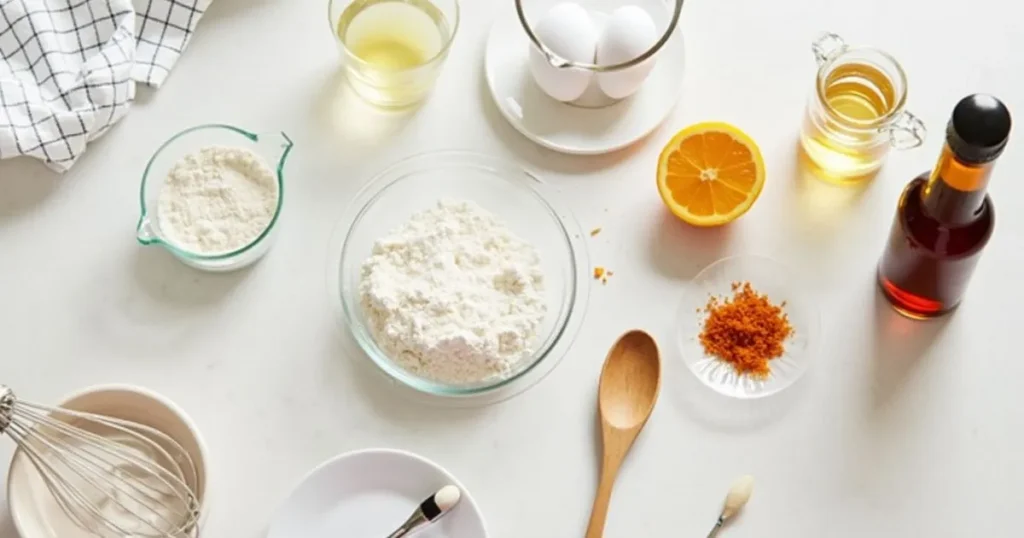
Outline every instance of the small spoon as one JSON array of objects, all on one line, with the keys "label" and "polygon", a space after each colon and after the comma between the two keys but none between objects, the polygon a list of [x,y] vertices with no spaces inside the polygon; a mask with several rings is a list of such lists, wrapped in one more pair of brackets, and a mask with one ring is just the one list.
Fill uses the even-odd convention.
[{"label": "small spoon", "polygon": [[728,493],[719,517],[715,525],[709,533],[707,538],[714,538],[727,520],[733,517],[748,501],[752,493],[754,481],[753,476],[745,475],[737,480],[733,485]]},{"label": "small spoon", "polygon": [[658,396],[660,385],[661,366],[658,348],[653,338],[644,331],[634,330],[622,335],[607,355],[600,377],[598,400],[603,443],[601,476],[585,538],[602,538],[614,483],[623,460],[650,416]]}]

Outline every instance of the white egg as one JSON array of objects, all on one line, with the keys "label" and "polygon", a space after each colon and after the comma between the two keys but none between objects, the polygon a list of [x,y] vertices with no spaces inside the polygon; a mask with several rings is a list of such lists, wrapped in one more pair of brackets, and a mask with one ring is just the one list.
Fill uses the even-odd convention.
[{"label": "white egg", "polygon": [[[596,58],[599,65],[614,65],[634,59],[650,49],[660,37],[655,23],[646,10],[636,6],[623,6],[612,12],[607,26],[598,41]],[[598,84],[602,92],[614,99],[624,98],[636,93],[655,66],[655,56],[638,65],[620,71],[597,74]]]},{"label": "white egg", "polygon": [[[598,35],[598,31],[588,12],[578,4],[568,2],[555,5],[538,23],[534,28],[534,32],[539,40],[554,53],[563,58],[571,61],[589,63],[594,63]],[[551,65],[544,54],[531,44],[529,63],[530,70],[539,87],[552,98],[565,102],[572,101],[580,97],[587,88],[593,76],[592,72],[565,68],[557,68]]]}]

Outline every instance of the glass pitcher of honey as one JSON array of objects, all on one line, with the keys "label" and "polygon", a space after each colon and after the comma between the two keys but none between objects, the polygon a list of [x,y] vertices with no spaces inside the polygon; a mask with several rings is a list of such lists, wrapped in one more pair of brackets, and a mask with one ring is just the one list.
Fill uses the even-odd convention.
[{"label": "glass pitcher of honey", "polygon": [[814,91],[808,103],[800,137],[802,149],[818,176],[836,182],[851,182],[872,177],[882,165],[890,149],[909,149],[922,145],[927,131],[922,121],[905,109],[907,97],[907,80],[903,69],[893,57],[878,49],[848,46],[837,34],[823,33],[811,45],[818,67]]}]

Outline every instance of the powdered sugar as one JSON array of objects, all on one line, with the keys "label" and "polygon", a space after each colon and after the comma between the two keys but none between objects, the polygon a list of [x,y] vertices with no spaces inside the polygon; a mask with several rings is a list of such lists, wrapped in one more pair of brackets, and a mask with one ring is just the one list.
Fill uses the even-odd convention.
[{"label": "powdered sugar", "polygon": [[183,157],[172,167],[160,191],[158,202],[158,218],[161,231],[173,243],[191,251],[202,254],[226,253],[243,247],[255,240],[267,227],[275,214],[280,193],[275,173],[257,154],[242,148],[208,147]]},{"label": "powdered sugar", "polygon": [[371,255],[363,264],[360,285],[361,304],[376,342],[389,356],[407,369],[421,376],[445,383],[468,384],[506,375],[536,348],[536,337],[547,311],[543,290],[544,280],[537,249],[512,233],[496,217],[471,201],[441,201],[436,206],[412,216],[408,222],[376,242]]}]

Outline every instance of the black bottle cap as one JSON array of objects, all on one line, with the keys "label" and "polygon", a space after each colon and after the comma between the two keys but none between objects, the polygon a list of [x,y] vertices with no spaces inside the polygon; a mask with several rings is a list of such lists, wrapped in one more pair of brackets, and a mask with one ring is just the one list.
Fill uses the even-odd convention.
[{"label": "black bottle cap", "polygon": [[1004,150],[1011,128],[1011,118],[1008,108],[998,99],[988,94],[973,94],[963,99],[956,105],[946,129],[946,142],[959,160],[969,163],[982,164],[995,160]]}]

